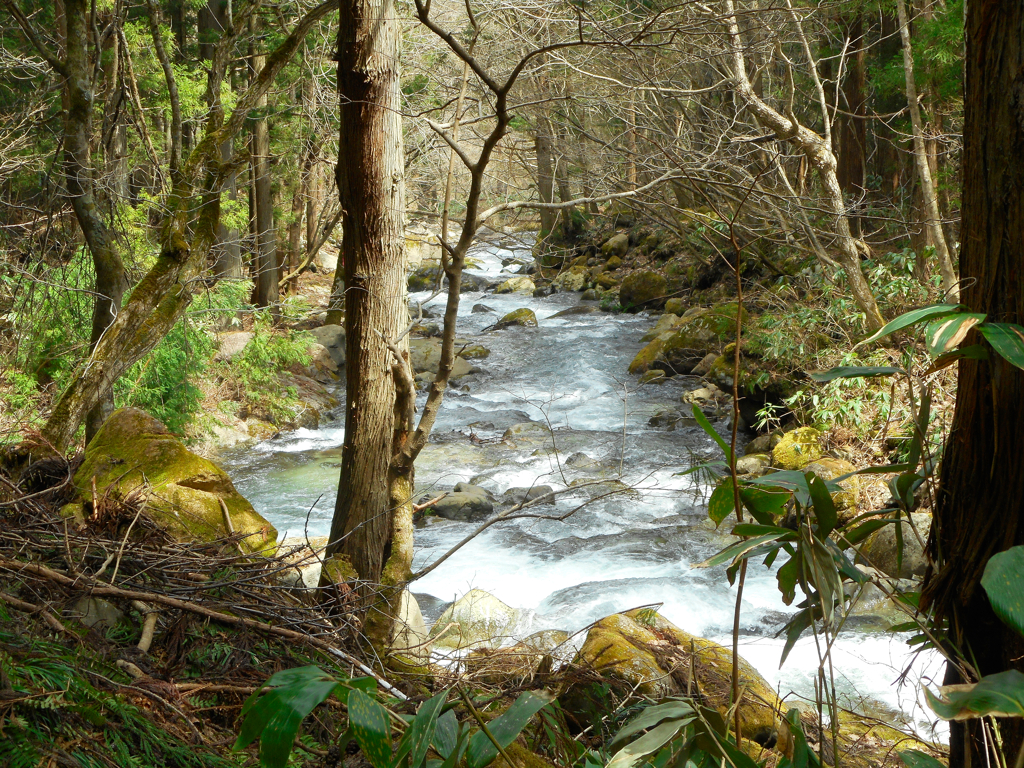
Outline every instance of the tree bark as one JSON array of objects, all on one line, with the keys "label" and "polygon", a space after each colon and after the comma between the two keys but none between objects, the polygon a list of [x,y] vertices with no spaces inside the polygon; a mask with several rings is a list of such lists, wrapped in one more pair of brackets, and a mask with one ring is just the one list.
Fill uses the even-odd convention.
[{"label": "tree bark", "polygon": [[411,426],[414,391],[408,371],[408,342],[403,333],[408,322],[404,226],[405,188],[398,61],[400,36],[393,0],[343,0],[340,7],[338,41],[338,87],[341,106],[337,181],[344,218],[338,273],[343,273],[346,339],[346,416],[341,475],[327,556],[346,559],[363,583],[384,586],[383,598],[390,608],[379,607],[368,617],[364,630],[374,644],[385,643],[399,589],[411,570],[411,524],[412,464],[398,470],[392,460],[403,448]]},{"label": "tree bark", "polygon": [[[254,256],[255,278],[253,305],[263,308],[271,308],[276,321],[277,315],[278,286],[277,239],[274,217],[272,185],[270,171],[270,133],[267,115],[268,101],[265,93],[255,104],[256,113],[251,127],[251,149],[253,176],[253,197],[255,209],[255,252]],[[258,73],[265,65],[265,56],[255,52],[254,46],[251,50],[251,70]],[[250,17],[250,34],[255,35],[257,29],[255,17]]]},{"label": "tree bark", "polygon": [[[851,50],[847,59],[847,72],[842,84],[842,92],[846,115],[841,111],[838,116],[838,160],[837,175],[840,187],[846,195],[859,200],[863,197],[865,188],[865,161],[867,144],[866,117],[866,64],[867,52],[863,32],[863,17],[860,12],[850,17],[841,19]],[[861,234],[860,216],[850,215],[851,229],[859,238]]]},{"label": "tree bark", "polygon": [[[933,562],[925,581],[922,605],[949,622],[949,637],[982,676],[1012,668],[1024,671],[1024,640],[996,618],[978,582],[991,555],[1024,542],[1024,460],[1020,437],[1024,428],[1024,373],[990,350],[990,361],[961,359],[954,417],[941,467],[940,484],[929,548]],[[967,4],[961,270],[964,287],[962,299],[972,312],[984,312],[992,322],[1024,323],[1024,271],[1020,268],[1024,246],[1024,121],[1020,107],[1024,100],[1024,6],[1017,0],[979,0]],[[978,720],[951,723],[950,768],[996,764],[986,752]],[[1024,719],[999,719],[1003,751],[1011,765],[1024,741]],[[946,683],[961,682],[957,669],[947,668]],[[964,340],[965,345],[981,343],[974,331]]]},{"label": "tree bark", "polygon": [[[540,115],[537,120],[535,139],[535,147],[537,170],[538,197],[540,202],[549,204],[554,202],[554,139],[550,122],[545,115]],[[548,238],[555,228],[557,220],[557,211],[549,208],[541,208],[540,213],[540,239]]]},{"label": "tree bark", "polygon": [[941,216],[924,138],[924,130],[915,82],[909,24],[905,0],[897,0],[897,8],[903,51],[906,93],[912,126],[915,163],[919,178],[926,216],[925,225],[935,249],[942,281],[942,286],[948,300],[955,302],[959,300],[959,291],[957,279],[950,254],[942,228]]}]

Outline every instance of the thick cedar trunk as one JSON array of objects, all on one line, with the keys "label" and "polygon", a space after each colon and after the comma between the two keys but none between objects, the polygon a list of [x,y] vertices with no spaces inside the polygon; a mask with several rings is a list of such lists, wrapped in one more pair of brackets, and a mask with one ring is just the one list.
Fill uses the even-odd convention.
[{"label": "thick cedar trunk", "polygon": [[[255,210],[255,283],[252,303],[259,308],[273,307],[276,316],[276,306],[278,298],[278,272],[277,239],[274,221],[272,186],[270,171],[270,141],[269,124],[266,114],[268,103],[265,95],[256,103],[256,115],[252,123],[251,144],[253,179],[253,199]],[[258,72],[264,67],[265,56],[253,53],[251,60],[252,72]],[[250,32],[255,33],[255,20],[250,18]]]},{"label": "thick cedar trunk", "polygon": [[[942,463],[940,488],[930,547],[935,564],[925,580],[924,600],[950,622],[950,636],[983,675],[1014,668],[1024,670],[1024,640],[997,620],[978,582],[991,555],[1024,542],[1024,453],[1021,449],[1021,435],[1024,430],[1024,373],[992,353],[990,361],[961,360],[955,414]],[[1024,118],[1019,106],[1024,102],[1024,5],[1018,0],[976,0],[967,4],[961,270],[964,286],[962,299],[972,312],[985,312],[992,321],[1024,324]],[[951,724],[950,768],[996,764],[986,753],[977,720]],[[999,723],[1005,757],[1011,765],[1024,741],[1024,719],[1001,719]],[[979,344],[977,333],[971,333],[963,344]],[[948,671],[947,682],[958,682],[955,670]]]},{"label": "thick cedar trunk", "polygon": [[[395,342],[407,361],[407,337],[397,342],[408,321],[405,268],[404,215],[405,208],[404,169],[398,63],[400,34],[392,0],[342,0],[338,42],[338,85],[341,107],[337,183],[344,215],[342,245],[338,270],[343,276],[347,356],[346,373],[346,418],[340,482],[328,553],[346,558],[364,583],[394,585],[402,583],[411,565],[411,541],[407,529],[411,524],[412,466],[397,473],[392,464],[411,426],[405,416],[397,418],[398,390],[392,368],[396,361],[388,342]],[[375,642],[386,640],[386,632],[371,632],[368,618],[367,633]],[[395,596],[386,591],[384,597],[390,603]]]}]

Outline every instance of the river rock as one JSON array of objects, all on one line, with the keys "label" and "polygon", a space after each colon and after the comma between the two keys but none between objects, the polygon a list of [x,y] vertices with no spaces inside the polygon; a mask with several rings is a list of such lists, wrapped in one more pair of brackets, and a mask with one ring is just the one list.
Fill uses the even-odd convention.
[{"label": "river rock", "polygon": [[390,651],[405,657],[414,663],[422,665],[428,662],[430,657],[430,645],[428,639],[428,632],[420,608],[416,599],[406,588],[401,595],[398,616],[393,627],[390,643]]},{"label": "river rock", "polygon": [[[440,339],[429,338],[425,339],[409,339],[410,358],[414,371],[418,374],[429,374],[436,375],[439,369],[442,343]],[[457,379],[481,370],[457,354],[453,362],[450,378]]]},{"label": "river rock", "polygon": [[746,446],[744,452],[746,454],[770,454],[773,448],[781,441],[783,434],[781,431],[775,431],[768,434],[760,435],[752,439]]},{"label": "river rock", "polygon": [[482,292],[488,289],[491,283],[488,279],[482,276],[464,272],[462,275],[460,285],[460,293],[477,292]]},{"label": "river rock", "polygon": [[611,271],[615,270],[621,267],[623,262],[621,257],[617,255],[614,255],[608,258],[604,265],[604,269]]},{"label": "river rock", "polygon": [[478,344],[468,346],[458,352],[458,357],[468,360],[473,359],[484,359],[490,355],[490,349]]},{"label": "river rock", "polygon": [[581,452],[577,452],[570,455],[565,461],[566,466],[579,469],[586,468],[595,468],[600,465],[598,461],[592,458],[585,453]]},{"label": "river rock", "polygon": [[681,322],[681,318],[673,314],[665,313],[658,320],[655,326],[645,333],[641,338],[641,342],[649,342],[656,338],[667,334],[670,335],[673,331]]},{"label": "river rock", "polygon": [[[529,487],[516,487],[510,488],[502,495],[505,502],[512,504],[518,504],[535,500],[553,493],[553,487],[546,485],[536,485]],[[550,497],[543,502],[546,504],[554,504],[554,497]]]},{"label": "river rock", "polygon": [[538,327],[537,317],[531,308],[521,308],[512,311],[503,316],[500,320],[491,327],[492,330],[501,330],[506,328],[515,326],[530,327]]},{"label": "river rock", "polygon": [[437,263],[420,265],[407,279],[407,288],[410,293],[434,290],[438,283],[439,276],[441,275],[441,268]]},{"label": "river rock", "polygon": [[122,498],[139,491],[146,513],[159,525],[180,541],[212,541],[228,536],[221,504],[225,504],[241,547],[248,552],[273,551],[277,537],[276,531],[235,488],[227,474],[212,462],[191,452],[157,420],[143,411],[133,408],[122,408],[113,412],[87,447],[82,464],[74,476],[74,484],[81,499],[92,499],[93,477],[97,494],[101,496],[109,492]]},{"label": "river rock", "polygon": [[[854,475],[839,482],[841,490],[832,493],[832,498],[837,510],[839,523],[844,524],[855,516],[860,495],[861,483],[859,476]],[[836,478],[856,471],[856,467],[850,462],[843,459],[828,457],[823,457],[802,467],[804,472],[812,472],[824,480],[832,480]]]},{"label": "river rock", "polygon": [[537,422],[520,422],[513,425],[506,429],[502,439],[507,441],[522,442],[526,442],[549,441],[551,434],[550,429],[544,424]]},{"label": "river rock", "polygon": [[622,282],[619,293],[619,303],[625,310],[635,312],[641,309],[663,306],[667,289],[667,280],[662,274],[648,270],[639,270],[627,276]]},{"label": "river rock", "polygon": [[663,311],[667,314],[673,314],[681,317],[687,309],[686,301],[683,298],[675,297],[667,300]]},{"label": "river rock", "polygon": [[579,272],[574,268],[560,274],[552,280],[552,285],[564,292],[577,292],[583,290],[586,284],[586,274]]},{"label": "river rock", "polygon": [[340,325],[330,324],[314,328],[310,332],[317,342],[325,348],[339,368],[344,367],[346,359],[346,340],[344,328]]},{"label": "river rock", "polygon": [[[591,627],[574,663],[574,667],[597,673],[623,695],[641,695],[657,701],[666,697],[691,693],[690,670],[694,671],[695,683],[708,704],[724,715],[728,712],[731,695],[731,649],[685,632],[648,608],[605,617]],[[744,736],[762,745],[772,743],[777,730],[776,712],[780,710],[781,703],[771,686],[746,661],[739,659],[740,687],[745,690],[738,711]],[[576,720],[580,728],[595,724],[617,706],[603,684],[575,683],[559,699],[565,711]]]},{"label": "river rock", "polygon": [[85,596],[79,599],[74,605],[73,610],[74,617],[87,627],[95,629],[101,633],[118,625],[124,617],[124,613],[116,605],[102,598]]},{"label": "river rock", "polygon": [[656,337],[638,352],[628,369],[629,373],[635,375],[641,375],[651,370],[654,365],[662,360],[662,352],[666,339],[662,337]]},{"label": "river rock", "polygon": [[772,462],[774,467],[786,470],[794,470],[801,469],[822,457],[822,451],[820,443],[820,432],[812,427],[801,427],[784,434],[782,438],[772,449]]},{"label": "river rock", "polygon": [[483,590],[472,589],[447,609],[439,618],[429,633],[435,648],[460,649],[474,647],[497,647],[511,634],[519,619],[519,612]]},{"label": "river rock", "polygon": [[620,257],[626,254],[629,248],[629,239],[627,233],[619,233],[612,236],[602,244],[601,251],[604,256],[609,258],[617,256]]},{"label": "river rock", "polygon": [[[902,522],[903,555],[901,567],[897,568],[897,549],[895,523],[887,525],[870,535],[860,546],[860,559],[875,568],[891,576],[899,578],[919,578],[923,576],[927,565],[927,561],[917,536],[911,528],[910,523],[904,518]],[[932,519],[931,513],[917,512],[912,515],[913,524],[923,541],[927,541]]]},{"label": "river rock", "polygon": [[581,305],[583,304],[565,309],[551,315],[552,318],[569,317],[590,314],[599,311],[598,307],[591,305]]},{"label": "river rock", "polygon": [[766,454],[750,454],[738,458],[736,462],[736,473],[750,477],[759,477],[765,474],[771,465],[771,457]]},{"label": "river rock", "polygon": [[489,491],[481,487],[459,482],[452,491],[430,506],[436,516],[458,521],[467,522],[479,521],[487,518],[493,513],[494,505],[494,497]]},{"label": "river rock", "polygon": [[473,305],[470,313],[476,314],[491,313],[495,313],[496,310],[489,306],[482,303],[478,303]]},{"label": "river rock", "polygon": [[718,357],[718,354],[714,352],[710,352],[695,365],[690,372],[693,375],[702,377],[707,376],[710,372],[714,363]]},{"label": "river rock", "polygon": [[642,374],[639,379],[639,384],[643,385],[652,384],[663,384],[669,379],[664,371],[660,370],[651,369]]},{"label": "river rock", "polygon": [[523,276],[516,276],[506,280],[497,287],[494,292],[497,294],[520,293],[531,296],[536,286],[531,278]]},{"label": "river rock", "polygon": [[218,362],[230,362],[240,355],[248,344],[252,341],[254,334],[248,331],[234,331],[217,334],[217,338],[219,345],[218,351],[214,354],[214,360]]}]

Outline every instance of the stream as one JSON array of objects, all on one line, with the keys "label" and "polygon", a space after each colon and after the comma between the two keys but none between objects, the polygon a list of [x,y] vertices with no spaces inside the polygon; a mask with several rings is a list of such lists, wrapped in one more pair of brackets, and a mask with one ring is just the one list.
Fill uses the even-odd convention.
[{"label": "stream", "polygon": [[[633,490],[590,502],[566,519],[522,519],[496,524],[411,586],[429,626],[449,602],[477,587],[522,611],[517,638],[546,628],[577,632],[601,617],[638,606],[661,602],[660,614],[686,631],[730,645],[736,591],[728,585],[724,568],[693,568],[733,539],[706,518],[707,485],[684,472],[695,461],[720,458],[716,445],[695,423],[680,422],[673,430],[648,426],[652,415],[678,404],[682,394],[701,385],[698,378],[678,378],[642,388],[626,371],[654,317],[600,312],[552,317],[581,302],[578,292],[539,298],[519,294],[463,293],[459,313],[459,335],[492,350],[486,359],[472,361],[482,370],[458,380],[447,392],[431,441],[416,463],[417,499],[451,490],[456,483],[472,481],[500,497],[509,488],[545,485],[561,491],[555,504],[530,508],[538,515],[553,518],[577,508],[605,486],[570,487],[573,481],[621,480]],[[219,458],[239,489],[283,536],[327,536],[338,483],[343,428],[340,420],[316,430],[297,430],[256,445],[223,452]],[[841,705],[892,722],[903,719],[924,737],[945,740],[945,730],[923,703],[922,682],[941,681],[942,666],[936,653],[915,656],[902,636],[887,634],[885,620],[867,613],[850,622],[833,647],[834,678]],[[790,694],[811,699],[818,660],[814,637],[805,635],[779,669],[784,638],[773,637],[795,610],[782,602],[773,572],[752,560],[743,596],[739,652],[785,697]],[[468,272],[492,281],[509,277],[531,260],[529,245],[508,240],[476,246]],[[429,517],[416,528],[415,569],[431,564],[477,525]],[[540,327],[482,332],[506,312],[522,307],[534,309]],[[504,443],[501,438],[509,427],[531,420],[549,424],[553,432],[538,430]],[[426,305],[440,323],[443,295]],[[726,436],[729,422],[725,418],[714,425]],[[428,294],[412,294],[411,301],[423,300]]]}]

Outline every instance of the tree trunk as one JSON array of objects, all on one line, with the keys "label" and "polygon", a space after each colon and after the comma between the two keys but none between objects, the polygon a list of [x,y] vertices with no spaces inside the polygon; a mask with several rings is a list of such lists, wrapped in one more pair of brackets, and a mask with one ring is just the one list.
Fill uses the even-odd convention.
[{"label": "tree trunk", "polygon": [[[411,570],[411,522],[412,466],[396,472],[393,460],[403,447],[412,423],[406,406],[415,402],[410,378],[398,375],[408,364],[408,340],[402,335],[408,320],[404,226],[405,196],[399,69],[400,30],[392,0],[343,0],[340,7],[338,41],[338,86],[341,106],[337,182],[344,214],[342,244],[338,272],[343,272],[346,339],[346,416],[341,475],[327,556],[347,561],[365,585],[364,598],[383,584],[381,596],[389,607],[376,604],[363,629],[375,646],[386,642],[401,586]],[[396,360],[391,344],[404,359]]]},{"label": "tree trunk", "polygon": [[897,7],[903,51],[906,91],[912,126],[915,161],[927,218],[925,224],[930,239],[935,248],[944,291],[948,300],[955,302],[959,299],[958,283],[951,257],[942,228],[941,218],[924,136],[924,131],[914,75],[910,32],[905,0],[897,0]]},{"label": "tree trunk", "polygon": [[[554,143],[550,121],[543,114],[537,120],[535,139],[535,148],[537,168],[538,197],[541,203],[554,203]],[[543,207],[540,211],[540,239],[548,238],[555,228],[557,220],[557,211]]]},{"label": "tree trunk", "polygon": [[[867,142],[866,119],[866,52],[862,14],[858,13],[852,17],[841,19],[840,23],[845,28],[846,36],[852,49],[847,60],[847,73],[841,86],[846,115],[841,111],[838,116],[838,138],[839,142],[837,176],[840,187],[846,195],[859,202],[864,195],[865,183],[865,162]],[[850,215],[851,229],[859,238],[862,234],[860,216]]]},{"label": "tree trunk", "polygon": [[[252,303],[257,307],[270,309],[277,320],[278,276],[277,236],[274,220],[272,185],[270,170],[270,134],[267,114],[268,102],[265,93],[256,104],[256,114],[253,120],[251,135],[251,147],[253,174],[253,198],[255,209],[255,283]],[[264,67],[266,56],[251,51],[252,72],[258,72]],[[255,17],[250,17],[250,33],[255,35],[256,29]]]},{"label": "tree trunk", "polygon": [[[991,360],[961,360],[954,418],[943,459],[930,548],[934,563],[926,577],[922,604],[950,622],[949,636],[983,676],[1011,668],[1024,670],[1024,640],[996,618],[978,582],[991,555],[1024,542],[1024,460],[1020,436],[1024,427],[1024,373],[990,350]],[[972,312],[986,312],[991,322],[1024,323],[1024,271],[1020,268],[1024,247],[1024,124],[1019,107],[1024,96],[1024,6],[1017,0],[979,0],[966,5],[966,63],[963,167],[961,272],[964,286],[962,299]],[[978,720],[951,723],[950,768],[996,764],[986,750]],[[1003,752],[1011,765],[1024,741],[1024,719],[999,719]],[[946,683],[961,682],[955,668],[948,667]],[[971,332],[963,344],[979,344],[978,333]]]}]

